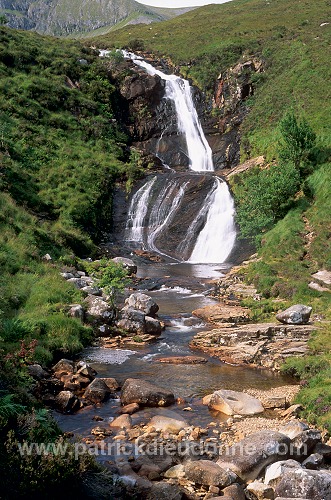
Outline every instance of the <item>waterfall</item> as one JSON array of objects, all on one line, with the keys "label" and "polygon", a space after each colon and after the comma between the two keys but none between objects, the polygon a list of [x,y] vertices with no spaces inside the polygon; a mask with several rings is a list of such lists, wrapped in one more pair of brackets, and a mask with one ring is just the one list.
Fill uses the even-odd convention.
[{"label": "waterfall", "polygon": [[128,215],[128,221],[126,227],[126,237],[127,241],[133,241],[139,243],[143,243],[144,227],[144,221],[147,213],[148,207],[148,202],[151,190],[156,179],[156,177],[153,177],[140,188],[135,194],[132,199],[129,210]]},{"label": "waterfall", "polygon": [[234,221],[234,203],[226,183],[216,178],[215,180],[217,185],[209,200],[206,200],[208,207],[206,222],[198,237],[192,253],[188,262],[195,263],[221,263],[225,261],[229,255],[234,245],[236,237],[236,233]]},{"label": "waterfall", "polygon": [[[192,222],[187,225],[182,236],[182,241],[177,244],[178,260],[183,260],[182,255],[189,255],[187,263],[223,263],[229,256],[234,245],[236,237],[234,218],[234,203],[226,183],[215,177],[214,185],[206,196]],[[128,241],[133,241],[141,244],[146,248],[164,255],[169,255],[158,247],[156,240],[162,235],[168,236],[167,232],[174,224],[179,213],[189,213],[190,206],[186,204],[185,196],[191,181],[186,177],[184,181],[173,173],[173,179],[158,192],[156,177],[151,178],[136,192],[131,201],[126,232]],[[212,152],[204,135],[193,101],[189,82],[174,75],[168,75],[157,69],[139,57],[131,53],[123,51],[124,56],[131,59],[134,63],[151,75],[157,75],[165,81],[165,98],[172,101],[176,109],[178,131],[185,137],[189,162],[189,169],[194,172],[193,176],[199,173],[214,172]]]},{"label": "waterfall", "polygon": [[193,100],[190,86],[188,81],[174,75],[168,75],[156,69],[150,64],[133,54],[129,52],[124,51],[124,56],[132,59],[135,64],[145,69],[148,74],[160,76],[166,82],[165,93],[165,98],[170,100],[174,103],[177,115],[178,127],[179,132],[183,134],[185,138],[187,147],[187,155],[189,159],[189,168],[194,171],[198,172],[205,171],[213,171],[212,151],[204,135]]}]

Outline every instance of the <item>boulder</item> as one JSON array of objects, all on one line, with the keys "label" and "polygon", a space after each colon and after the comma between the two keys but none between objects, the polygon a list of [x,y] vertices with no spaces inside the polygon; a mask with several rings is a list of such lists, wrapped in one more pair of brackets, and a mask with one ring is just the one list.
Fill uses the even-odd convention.
[{"label": "boulder", "polygon": [[249,309],[239,306],[235,306],[223,304],[215,304],[213,305],[209,305],[199,309],[193,311],[192,314],[205,321],[213,323],[235,323],[235,324],[248,322],[250,318],[250,313]]},{"label": "boulder", "polygon": [[155,316],[159,309],[159,306],[155,303],[153,299],[147,295],[140,292],[137,292],[130,295],[125,301],[125,308],[129,308],[141,311],[148,316],[155,317]]},{"label": "boulder", "polygon": [[178,434],[180,430],[181,430],[189,426],[185,420],[176,419],[168,417],[161,415],[155,415],[150,421],[148,425],[149,428],[152,427],[157,431],[169,432],[174,434]]},{"label": "boulder", "polygon": [[247,498],[251,500],[265,500],[267,499],[274,500],[274,492],[273,488],[259,481],[255,480],[247,486],[246,493]]},{"label": "boulder", "polygon": [[87,320],[93,323],[97,323],[106,324],[111,322],[115,317],[115,311],[102,297],[98,297],[93,295],[89,295],[84,299],[87,309],[86,314]]},{"label": "boulder", "polygon": [[88,280],[84,279],[86,278],[78,277],[74,277],[76,278],[71,278],[67,280],[68,283],[72,283],[76,288],[81,289],[89,285]]},{"label": "boulder", "polygon": [[145,316],[145,333],[148,334],[153,335],[157,335],[161,334],[162,330],[162,325],[160,321],[156,319],[149,316]]},{"label": "boulder", "polygon": [[215,463],[209,460],[196,460],[198,461],[189,462],[184,466],[185,475],[188,480],[198,484],[209,486],[217,486],[223,488],[228,486],[236,481],[236,476],[232,471],[225,470]]},{"label": "boulder", "polygon": [[44,378],[48,378],[50,377],[49,373],[44,370],[39,364],[31,364],[33,365],[28,365],[27,368],[28,374],[32,377],[38,380],[40,380]]},{"label": "boulder", "polygon": [[308,425],[302,421],[294,420],[287,423],[287,424],[280,427],[279,432],[280,432],[288,436],[291,440],[295,438],[301,434],[305,431],[309,429]]},{"label": "boulder", "polygon": [[221,499],[225,500],[225,497],[228,497],[229,499],[236,500],[245,500],[246,498],[245,493],[243,488],[240,484],[236,483],[234,483],[222,490],[222,492],[224,496],[218,498],[223,498]]},{"label": "boulder", "polygon": [[63,278],[67,280],[73,278],[74,278],[74,274],[73,274],[70,272],[63,272],[59,274],[63,277]]},{"label": "boulder", "polygon": [[62,391],[55,397],[55,402],[57,409],[63,413],[72,413],[80,409],[81,405],[81,404],[78,398],[70,391]]},{"label": "boulder", "polygon": [[303,305],[302,304],[298,304],[290,307],[284,311],[277,314],[276,319],[282,323],[287,324],[304,324],[308,323],[312,311],[312,307]]},{"label": "boulder", "polygon": [[62,359],[54,365],[52,369],[54,372],[59,373],[59,372],[72,373],[74,372],[74,364],[72,360]]},{"label": "boulder", "polygon": [[93,403],[99,403],[104,401],[108,398],[112,391],[109,388],[106,384],[102,379],[94,379],[88,386],[85,391],[84,394],[84,398],[92,402]]},{"label": "boulder", "polygon": [[220,390],[214,392],[211,397],[208,404],[209,408],[214,410],[219,411],[227,415],[252,415],[262,413],[264,409],[260,401],[257,399],[247,394],[233,391],[229,390]]},{"label": "boulder", "polygon": [[105,378],[100,378],[107,386],[111,392],[116,392],[120,387],[116,379],[109,377]]},{"label": "boulder", "polygon": [[131,429],[132,425],[132,421],[130,416],[127,414],[123,414],[117,417],[109,424],[111,428],[126,429]]},{"label": "boulder", "polygon": [[183,493],[177,485],[164,482],[154,482],[145,500],[182,500],[184,497]]},{"label": "boulder", "polygon": [[145,319],[145,315],[142,311],[130,308],[123,308],[120,313],[120,319],[116,323],[117,327],[126,331],[130,333],[145,333],[146,329]]},{"label": "boulder", "polygon": [[185,475],[184,465],[183,464],[179,464],[174,466],[169,469],[164,473],[164,477],[168,479],[179,479],[184,477]]},{"label": "boulder", "polygon": [[84,319],[85,313],[83,306],[79,304],[75,304],[71,306],[68,313],[70,317],[76,318],[81,320],[83,323]]},{"label": "boulder", "polygon": [[309,456],[314,447],[321,441],[321,432],[317,430],[313,429],[309,429],[304,431],[293,439],[291,445],[291,454],[296,458],[300,458]]},{"label": "boulder", "polygon": [[86,296],[91,295],[98,296],[102,296],[102,292],[101,289],[95,286],[93,286],[87,285],[89,286],[84,286],[81,290],[85,295]]},{"label": "boulder", "polygon": [[124,414],[128,414],[131,415],[139,411],[139,404],[135,403],[132,403],[122,407],[120,411]]},{"label": "boulder", "polygon": [[324,470],[316,471],[299,468],[284,473],[281,478],[275,489],[275,496],[289,498],[302,498],[312,500],[331,499],[331,475],[330,471]]},{"label": "boulder", "polygon": [[86,362],[80,361],[77,365],[76,370],[76,374],[90,379],[92,381],[97,374],[97,372],[88,364]]},{"label": "boulder", "polygon": [[137,267],[135,263],[130,259],[122,257],[116,257],[112,259],[112,261],[123,266],[123,268],[127,270],[129,275],[136,274],[137,272]]},{"label": "boulder", "polygon": [[286,436],[278,432],[264,430],[250,435],[225,450],[218,459],[217,464],[224,469],[230,469],[244,481],[255,480],[264,469],[267,466],[282,459],[287,458],[290,447],[290,439]]},{"label": "boulder", "polygon": [[276,462],[270,465],[266,468],[264,481],[266,485],[271,485],[269,486],[275,487],[278,483],[284,474],[289,471],[295,470],[301,467],[300,463],[292,459],[284,460]]},{"label": "boulder", "polygon": [[156,386],[146,381],[129,378],[125,382],[122,388],[121,399],[122,406],[132,403],[137,403],[140,405],[153,407],[162,406],[169,406],[175,402],[174,394],[168,390]]}]

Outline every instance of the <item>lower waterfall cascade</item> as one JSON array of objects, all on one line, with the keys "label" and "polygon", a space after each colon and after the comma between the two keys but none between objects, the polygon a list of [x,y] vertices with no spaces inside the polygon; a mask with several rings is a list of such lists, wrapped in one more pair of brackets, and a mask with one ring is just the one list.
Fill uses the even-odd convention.
[{"label": "lower waterfall cascade", "polygon": [[[175,75],[167,75],[132,53],[123,50],[124,57],[131,59],[133,63],[142,68],[150,75],[157,75],[166,82],[164,98],[172,101],[177,118],[178,133],[184,135],[189,161],[189,174],[182,176],[174,172],[168,173],[167,184],[158,181],[163,174],[153,176],[144,183],[132,197],[128,213],[125,236],[125,240],[131,245],[155,252],[187,263],[224,263],[229,256],[234,246],[236,238],[234,203],[226,182],[215,176],[211,149],[204,135],[194,104],[189,82]],[[170,229],[174,232],[180,213],[191,211],[191,205],[186,196],[192,185],[197,182],[197,176],[202,176],[202,181],[210,182],[210,175],[213,180],[211,187],[205,194],[200,207],[192,209],[193,220],[187,224],[186,229],[181,226],[181,233],[175,238],[174,249],[168,252],[157,241],[162,239],[167,241]]]}]

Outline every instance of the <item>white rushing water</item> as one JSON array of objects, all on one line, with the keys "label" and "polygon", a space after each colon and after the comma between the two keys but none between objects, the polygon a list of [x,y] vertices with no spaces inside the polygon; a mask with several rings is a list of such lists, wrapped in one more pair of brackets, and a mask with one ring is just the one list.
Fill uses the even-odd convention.
[{"label": "white rushing water", "polygon": [[223,263],[229,255],[234,245],[236,237],[236,233],[234,221],[234,203],[226,183],[216,178],[217,187],[208,201],[209,207],[206,222],[198,237],[192,253],[188,261],[191,263]]},{"label": "white rushing water", "polygon": [[151,190],[156,180],[156,177],[154,177],[146,182],[135,194],[132,199],[129,210],[128,214],[128,218],[126,234],[126,239],[129,241],[133,241],[139,243],[143,243],[144,239],[144,223],[148,208],[148,203],[150,195]]},{"label": "white rushing water", "polygon": [[181,78],[175,75],[168,75],[159,70],[155,69],[153,66],[134,54],[129,52],[123,51],[125,57],[130,58],[137,65],[145,69],[148,74],[160,76],[166,82],[165,93],[165,97],[173,102],[175,106],[177,114],[178,128],[185,138],[187,146],[187,155],[189,159],[189,168],[194,171],[198,172],[207,171],[213,171],[214,169],[212,158],[212,152],[203,132],[192,97],[191,88],[188,81]]},{"label": "white rushing water", "polygon": [[[198,263],[202,264],[207,263],[217,264],[222,263],[228,258],[235,243],[236,235],[234,219],[234,203],[227,185],[216,177],[214,188],[207,196],[198,214],[192,222],[178,247],[179,254],[182,250],[184,256],[193,245],[193,250],[187,262],[193,264]],[[176,218],[176,211],[183,201],[188,181],[179,186],[177,181],[171,180],[169,184],[163,188],[157,196],[151,197],[156,177],[146,182],[134,195],[131,202],[127,227],[127,240],[141,243],[150,250],[166,255],[155,244],[156,238]],[[127,51],[123,51],[124,56],[131,59],[135,64],[142,68],[150,75],[158,75],[166,82],[165,91],[165,98],[171,100],[174,104],[177,116],[178,130],[185,137],[190,169],[195,172],[214,172],[211,149],[204,135],[193,101],[189,82],[175,75],[168,75],[158,70],[138,56]],[[200,233],[196,235],[202,225]]]}]

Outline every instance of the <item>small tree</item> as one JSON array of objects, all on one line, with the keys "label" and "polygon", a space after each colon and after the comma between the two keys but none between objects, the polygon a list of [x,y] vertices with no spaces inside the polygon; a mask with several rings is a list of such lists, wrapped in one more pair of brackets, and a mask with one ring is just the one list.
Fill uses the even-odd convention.
[{"label": "small tree", "polygon": [[8,20],[6,16],[4,15],[0,15],[0,26],[6,25],[8,22]]},{"label": "small tree", "polygon": [[289,113],[280,121],[280,129],[282,136],[279,145],[279,157],[281,161],[293,163],[296,168],[300,171],[301,177],[305,177],[310,172],[312,163],[314,158],[314,152],[316,145],[316,135],[306,120],[304,118],[299,122],[293,113]]}]

